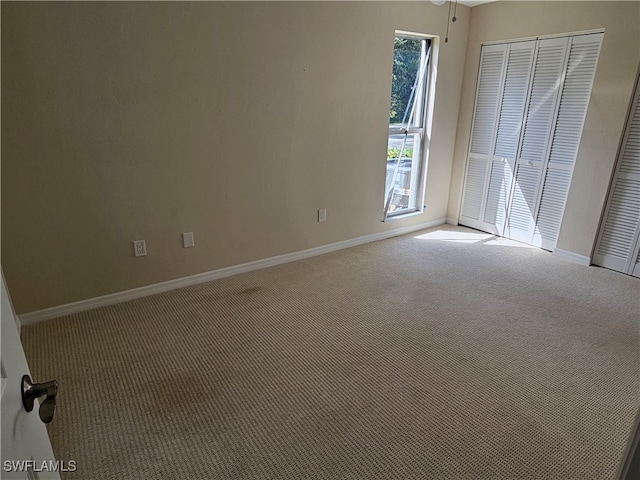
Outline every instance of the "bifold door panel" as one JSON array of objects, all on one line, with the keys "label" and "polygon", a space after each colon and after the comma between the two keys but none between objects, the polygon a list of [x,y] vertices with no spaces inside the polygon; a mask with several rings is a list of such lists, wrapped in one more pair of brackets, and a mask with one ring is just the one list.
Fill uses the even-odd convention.
[{"label": "bifold door panel", "polygon": [[487,177],[490,170],[490,153],[494,150],[495,126],[498,114],[499,101],[503,91],[503,82],[505,75],[505,61],[507,53],[507,45],[493,45],[482,48],[480,67],[473,121],[467,168],[466,180],[461,213],[461,223],[476,228],[481,228],[482,222],[482,215],[485,210]]},{"label": "bifold door panel", "polygon": [[536,225],[535,216],[539,201],[539,191],[543,176],[556,111],[559,88],[564,70],[568,38],[558,38],[539,41],[532,77],[527,109],[524,118],[524,129],[520,151],[516,164],[516,174],[507,223],[506,237],[531,244]]},{"label": "bifold door panel", "polygon": [[584,121],[602,38],[602,34],[582,35],[484,46],[482,51],[463,201],[459,223],[551,250],[555,248]]},{"label": "bifold door panel", "polygon": [[500,110],[495,135],[495,143],[491,160],[491,169],[485,207],[482,220],[481,229],[504,236],[507,223],[507,208],[511,192],[515,169],[523,115],[526,106],[529,87],[529,78],[532,66],[536,45],[536,41],[530,41],[512,44],[506,47],[508,51],[504,84],[501,94]]}]

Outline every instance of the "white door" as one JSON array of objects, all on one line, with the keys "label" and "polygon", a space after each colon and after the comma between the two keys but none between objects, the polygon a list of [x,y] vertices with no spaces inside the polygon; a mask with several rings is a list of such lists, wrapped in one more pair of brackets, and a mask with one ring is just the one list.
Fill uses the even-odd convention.
[{"label": "white door", "polygon": [[603,34],[589,34],[483,46],[482,51],[462,205],[458,223],[551,250],[555,249],[588,104]]},{"label": "white door", "polygon": [[495,136],[495,145],[491,159],[491,170],[482,223],[479,229],[492,233],[504,236],[509,202],[514,176],[517,154],[522,132],[523,117],[527,101],[531,72],[536,46],[536,40],[509,44],[506,62],[506,69],[499,116]]},{"label": "white door", "polygon": [[593,260],[594,264],[640,277],[640,133],[640,82],[636,89],[611,188]]},{"label": "white door", "polygon": [[[2,413],[1,434],[2,479],[60,479],[57,468],[69,468],[69,465],[56,464],[45,425],[40,419],[38,401],[31,412],[26,411],[22,403],[22,376],[30,374],[18,332],[12,305],[2,275],[1,296],[1,348],[0,353],[1,377],[1,409]],[[32,379],[37,382],[44,379]]]},{"label": "white door", "polygon": [[504,84],[505,68],[505,60],[507,52],[507,44],[486,46],[482,48],[479,73],[473,119],[473,125],[469,150],[460,220],[460,224],[475,228],[482,229],[482,220],[485,204],[489,173],[491,165],[490,161],[495,142],[495,132],[499,106]]},{"label": "white door", "polygon": [[550,139],[557,111],[557,100],[562,84],[563,73],[566,67],[566,53],[569,37],[540,40],[538,47],[528,105],[526,111],[522,143],[516,165],[515,182],[510,205],[506,230],[507,237],[530,244],[534,235],[536,212],[539,201],[539,191],[550,146]]},{"label": "white door", "polygon": [[576,160],[590,98],[592,85],[596,70],[603,34],[579,35],[571,38],[568,57],[558,109],[545,170],[536,217],[535,228],[532,244],[551,251],[555,249],[560,229],[574,167]]}]

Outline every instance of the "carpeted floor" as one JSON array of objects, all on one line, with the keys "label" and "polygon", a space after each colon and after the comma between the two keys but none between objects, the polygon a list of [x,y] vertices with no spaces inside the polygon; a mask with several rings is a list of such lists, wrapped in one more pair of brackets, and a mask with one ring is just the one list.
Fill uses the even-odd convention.
[{"label": "carpeted floor", "polygon": [[640,401],[640,280],[607,270],[571,264],[543,251],[494,240],[470,229],[443,227],[36,324],[22,329],[25,349],[36,380],[56,378],[60,384],[58,410],[49,431],[57,458],[77,461],[78,469],[69,479],[544,479],[613,480]]}]

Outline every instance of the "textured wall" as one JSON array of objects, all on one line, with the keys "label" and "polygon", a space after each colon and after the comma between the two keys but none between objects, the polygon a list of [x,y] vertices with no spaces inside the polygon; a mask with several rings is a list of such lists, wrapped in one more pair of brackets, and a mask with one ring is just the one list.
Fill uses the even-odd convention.
[{"label": "textured wall", "polygon": [[[418,223],[446,217],[470,12],[469,8],[460,6],[447,44],[441,41],[425,214],[387,223],[381,223],[394,29],[444,35],[447,9],[424,2],[259,2],[208,2],[2,3],[2,266],[18,314]],[[131,241],[145,238],[149,256],[134,259]],[[196,248],[182,249],[180,233],[195,231]],[[316,209],[328,208],[328,223],[316,222]]]},{"label": "textured wall", "polygon": [[590,257],[597,236],[599,224],[625,123],[640,59],[640,2],[631,1],[615,2],[501,2],[474,7],[472,11],[458,130],[448,209],[449,217],[458,218],[473,110],[481,43],[487,42],[583,31],[604,28],[605,32],[588,111],[558,241],[557,248]]}]

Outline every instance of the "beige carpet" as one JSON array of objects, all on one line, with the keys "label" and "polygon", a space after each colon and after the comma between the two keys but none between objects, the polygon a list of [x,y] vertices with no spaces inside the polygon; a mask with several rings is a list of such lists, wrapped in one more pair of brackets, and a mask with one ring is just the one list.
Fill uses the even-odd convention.
[{"label": "beige carpet", "polygon": [[94,479],[613,479],[640,401],[640,280],[604,269],[574,265],[545,252],[482,239],[478,232],[445,226],[446,232],[413,234],[29,326],[22,329],[25,347],[36,380],[57,378],[60,383],[59,409],[49,431],[57,458],[77,461],[79,470],[66,478]]}]

